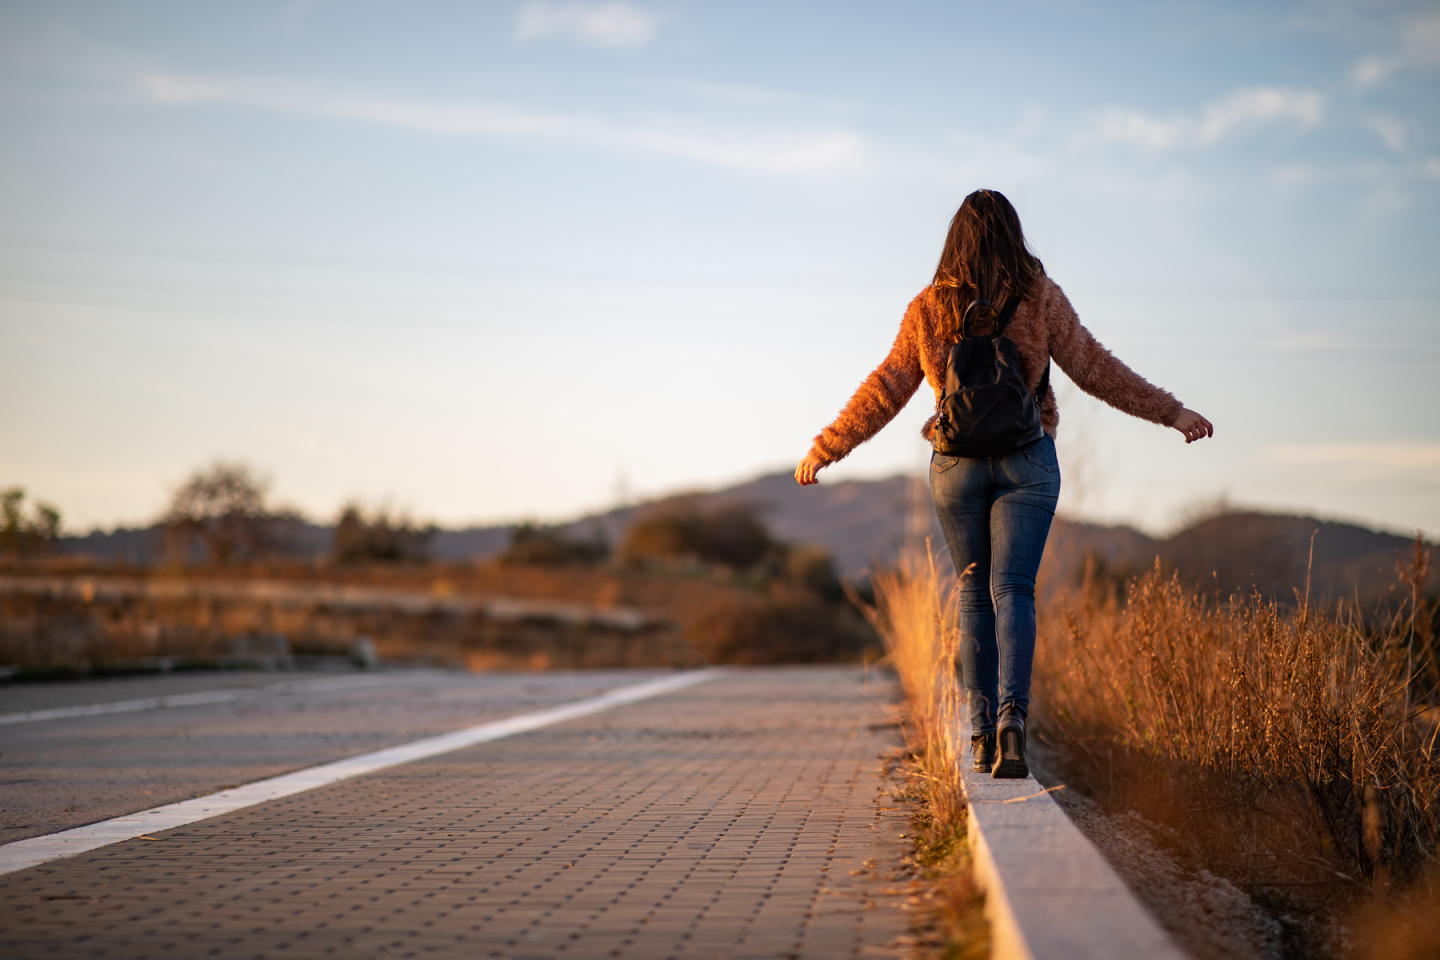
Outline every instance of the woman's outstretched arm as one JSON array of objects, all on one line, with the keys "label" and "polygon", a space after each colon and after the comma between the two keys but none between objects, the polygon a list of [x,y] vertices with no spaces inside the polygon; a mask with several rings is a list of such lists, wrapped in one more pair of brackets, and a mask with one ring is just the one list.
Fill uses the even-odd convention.
[{"label": "woman's outstretched arm", "polygon": [[817,435],[810,450],[794,471],[797,481],[803,485],[815,483],[819,469],[841,459],[857,446],[876,434],[901,411],[925,379],[920,361],[917,331],[921,322],[921,294],[909,306],[891,350],[885,359],[863,382],[833,422]]},{"label": "woman's outstretched arm", "polygon": [[1174,427],[1186,437],[1187,443],[1213,435],[1213,425],[1200,414],[1186,408],[1169,392],[1147,381],[1104,347],[1081,322],[1064,294],[1054,282],[1044,281],[1046,288],[1042,304],[1047,330],[1049,352],[1059,366],[1081,389],[1125,413],[1160,425]]}]

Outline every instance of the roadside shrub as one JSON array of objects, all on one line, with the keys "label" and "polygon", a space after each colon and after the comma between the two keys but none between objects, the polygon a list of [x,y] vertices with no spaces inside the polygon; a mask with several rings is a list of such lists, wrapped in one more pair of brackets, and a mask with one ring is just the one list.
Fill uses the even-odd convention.
[{"label": "roadside shrub", "polygon": [[749,504],[726,504],[709,511],[702,510],[692,501],[667,506],[637,520],[631,525],[620,551],[622,561],[633,563],[649,560],[696,561],[721,565],[740,570],[754,568],[770,554],[776,545],[765,526]]},{"label": "roadside shrub", "polygon": [[846,596],[844,587],[839,579],[831,553],[823,547],[802,545],[791,547],[780,547],[778,551],[782,577],[789,584],[812,593],[826,603],[837,604],[844,602]]},{"label": "roadside shrub", "polygon": [[352,502],[343,508],[335,528],[333,558],[338,565],[353,565],[371,563],[401,563],[422,564],[428,562],[436,529],[433,525],[422,526],[407,517],[392,514],[388,509],[381,508],[368,512]]},{"label": "roadside shrub", "polygon": [[628,563],[654,562],[707,563],[745,573],[740,579],[753,594],[743,602],[726,601],[707,611],[686,634],[710,663],[744,664],[853,662],[871,659],[880,652],[872,628],[847,600],[829,551],[817,546],[792,546],[776,541],[747,504],[728,504],[707,513],[687,502],[642,518],[631,527],[621,553]]},{"label": "roadside shrub", "polygon": [[687,636],[711,664],[756,664],[856,662],[874,658],[878,651],[874,633],[850,605],[827,603],[812,591],[781,585],[747,603],[726,602],[705,614]]},{"label": "roadside shrub", "polygon": [[806,592],[830,605],[845,604],[846,595],[829,550],[818,545],[792,545],[776,540],[750,504],[728,503],[706,511],[692,501],[668,504],[633,522],[619,552],[622,561],[631,564],[655,561],[674,563],[703,563],[752,573],[762,581]]},{"label": "roadside shrub", "polygon": [[562,567],[569,566],[588,566],[603,562],[610,554],[609,544],[602,531],[597,528],[589,539],[570,536],[559,527],[543,527],[527,523],[513,529],[509,549],[499,558],[502,564],[512,566]]}]

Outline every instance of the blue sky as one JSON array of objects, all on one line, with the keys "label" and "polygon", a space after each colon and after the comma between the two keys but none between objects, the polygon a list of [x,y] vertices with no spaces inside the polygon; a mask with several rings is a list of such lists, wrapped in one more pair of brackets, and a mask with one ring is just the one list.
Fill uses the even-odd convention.
[{"label": "blue sky", "polygon": [[[887,349],[907,302],[929,279],[953,208],[979,185],[1002,190],[1016,203],[1033,245],[1093,332],[1132,366],[1217,423],[1216,439],[1196,445],[1095,404],[1058,376],[1065,510],[1164,531],[1215,499],[1434,532],[1440,525],[1440,7],[1433,3],[586,3],[56,3],[0,2],[0,479],[60,505],[72,529],[149,520],[188,471],[216,457],[245,459],[272,476],[277,497],[323,519],[349,498],[391,502],[446,524],[570,516],[632,497],[727,483],[792,465]],[[925,389],[892,426],[822,478],[874,477],[915,470],[925,455],[916,431],[933,403]]]}]

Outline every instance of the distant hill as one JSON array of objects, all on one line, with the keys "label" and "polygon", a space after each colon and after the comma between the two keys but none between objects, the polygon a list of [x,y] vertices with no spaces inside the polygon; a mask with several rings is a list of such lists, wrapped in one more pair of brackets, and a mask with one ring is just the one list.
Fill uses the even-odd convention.
[{"label": "distant hill", "polygon": [[[1303,517],[1232,511],[1191,525],[1162,544],[1161,561],[1177,569],[1188,579],[1242,589],[1255,585],[1263,592],[1289,598],[1294,590],[1305,591],[1308,570],[1312,597],[1325,602],[1357,596],[1370,603],[1401,590],[1396,564],[1412,557],[1413,540],[1352,525]],[[1440,556],[1434,544],[1428,544],[1432,570]],[[1309,566],[1313,536],[1313,566]],[[1439,581],[1430,579],[1432,590]]]},{"label": "distant hill", "polygon": [[[1177,571],[1185,583],[1218,589],[1224,594],[1254,590],[1289,602],[1309,584],[1312,601],[1329,604],[1338,599],[1360,599],[1365,606],[1398,597],[1397,562],[1410,560],[1413,540],[1353,525],[1304,517],[1235,510],[1198,521],[1167,539],[1154,539],[1128,526],[1113,527],[1056,520],[1041,573],[1042,589],[1051,592],[1080,582],[1088,558],[1094,557],[1105,576],[1121,580],[1151,567],[1158,557],[1164,569]],[[1428,543],[1432,569],[1440,565],[1440,550]],[[1432,576],[1429,589],[1434,590],[1440,579]]]},{"label": "distant hill", "polygon": [[[1319,601],[1358,597],[1368,604],[1392,595],[1398,585],[1395,562],[1410,555],[1410,540],[1358,526],[1304,517],[1231,511],[1195,523],[1168,539],[1155,539],[1129,526],[1109,526],[1058,519],[1053,526],[1040,579],[1042,593],[1051,593],[1080,581],[1088,557],[1094,558],[1107,576],[1123,578],[1148,568],[1157,558],[1192,584],[1215,584],[1225,593],[1257,587],[1264,593],[1286,599],[1305,587],[1311,538],[1314,534],[1314,560],[1309,572],[1312,596]],[[802,489],[789,474],[773,474],[717,491],[686,495],[703,507],[742,501],[755,505],[776,537],[786,542],[822,545],[831,551],[843,576],[858,577],[874,562],[893,563],[906,541],[922,542],[927,535],[943,557],[946,549],[924,487],[907,477],[829,483]],[[63,538],[62,549],[67,554],[87,554],[101,561],[146,566],[161,560],[164,536],[154,527]],[[509,545],[513,524],[438,531],[432,546],[437,559],[456,561],[496,556]],[[683,498],[672,497],[591,516],[560,526],[574,536],[593,536],[597,530],[618,546],[635,516]],[[295,550],[318,558],[330,553],[334,528],[306,524],[296,532]]]}]

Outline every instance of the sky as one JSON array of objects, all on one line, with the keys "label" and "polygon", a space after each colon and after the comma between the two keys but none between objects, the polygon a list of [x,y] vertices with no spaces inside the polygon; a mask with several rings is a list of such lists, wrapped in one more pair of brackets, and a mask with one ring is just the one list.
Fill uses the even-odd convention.
[{"label": "sky", "polygon": [[[718,487],[793,465],[890,346],[908,301],[930,281],[950,217],[971,189],[1000,189],[1015,203],[1032,246],[1092,332],[1132,367],[1214,422],[1215,439],[1187,446],[1177,432],[1131,419],[1085,396],[1056,369],[1065,513],[1164,533],[1218,503],[1350,520],[1404,533],[1440,526],[1440,3],[1370,2],[649,2],[25,2],[0,0],[0,481],[60,507],[69,531],[151,522],[190,472],[218,458],[247,462],[270,479],[275,499],[326,521],[348,500],[391,505],[445,525],[557,519],[680,490]],[[892,425],[821,476],[825,482],[919,471],[927,456],[917,430],[934,405],[925,386]]]}]

